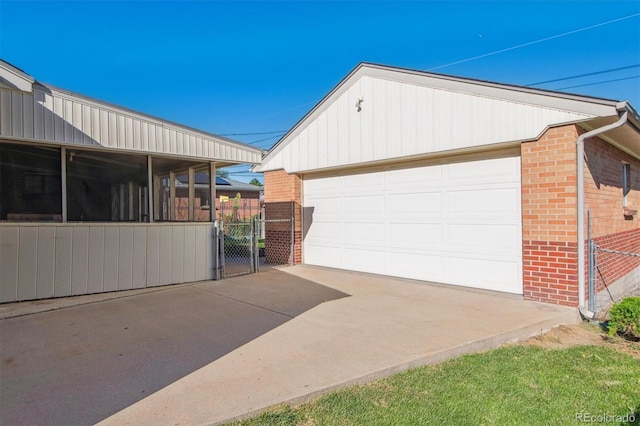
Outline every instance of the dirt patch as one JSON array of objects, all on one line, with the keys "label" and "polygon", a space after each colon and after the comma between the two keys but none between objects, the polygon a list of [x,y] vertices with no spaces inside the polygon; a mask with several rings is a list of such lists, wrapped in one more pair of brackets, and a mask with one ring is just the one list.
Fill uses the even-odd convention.
[{"label": "dirt patch", "polygon": [[587,345],[608,346],[620,351],[630,354],[640,359],[640,342],[631,342],[616,336],[612,337],[608,336],[602,328],[596,325],[588,323],[577,324],[560,326],[540,335],[532,337],[518,343],[520,345],[541,347],[551,349],[560,349],[583,345]]}]

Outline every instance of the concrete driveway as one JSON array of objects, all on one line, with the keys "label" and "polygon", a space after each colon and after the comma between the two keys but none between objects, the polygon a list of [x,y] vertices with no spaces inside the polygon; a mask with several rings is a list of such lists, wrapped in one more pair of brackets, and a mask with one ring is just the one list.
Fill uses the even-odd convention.
[{"label": "concrete driveway", "polygon": [[[216,360],[322,302],[346,296],[340,292],[306,280],[276,272],[219,281],[167,287],[148,292],[131,292],[125,296],[94,302],[105,296],[87,296],[73,299],[78,305],[50,311],[0,320],[0,425],[60,425],[93,424],[127,407]],[[34,302],[4,306],[4,312],[46,309],[67,304],[68,300],[61,299],[56,301]]]},{"label": "concrete driveway", "polygon": [[100,422],[113,425],[210,424],[245,416],[283,402],[301,402],[332,389],[385,376],[419,365],[434,363],[464,353],[490,348],[578,320],[576,309],[525,301],[517,297],[330,269],[300,266],[217,282],[167,288],[162,291],[0,321],[2,336],[2,424],[21,423],[67,424]]}]

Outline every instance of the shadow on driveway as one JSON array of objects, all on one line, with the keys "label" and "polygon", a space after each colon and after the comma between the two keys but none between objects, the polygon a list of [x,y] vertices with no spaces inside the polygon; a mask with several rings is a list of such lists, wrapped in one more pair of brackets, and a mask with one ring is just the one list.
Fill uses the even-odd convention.
[{"label": "shadow on driveway", "polygon": [[117,412],[217,359],[321,303],[349,295],[280,271],[270,271],[221,281],[163,288],[158,291],[30,315],[0,320],[0,424],[60,425],[93,424]]}]

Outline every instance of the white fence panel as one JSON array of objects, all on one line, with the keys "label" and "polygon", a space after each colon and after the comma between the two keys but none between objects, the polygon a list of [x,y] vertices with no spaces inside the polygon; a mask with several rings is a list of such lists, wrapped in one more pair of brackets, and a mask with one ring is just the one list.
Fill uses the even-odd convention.
[{"label": "white fence panel", "polygon": [[70,224],[2,223],[0,227],[0,303],[131,289],[209,279],[214,279],[214,223],[106,224],[74,223]]}]

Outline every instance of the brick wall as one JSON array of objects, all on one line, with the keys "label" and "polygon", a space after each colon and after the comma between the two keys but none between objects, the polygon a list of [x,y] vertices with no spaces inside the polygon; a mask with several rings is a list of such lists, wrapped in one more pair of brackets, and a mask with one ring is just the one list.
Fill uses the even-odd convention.
[{"label": "brick wall", "polygon": [[[627,162],[630,166],[630,190],[627,195],[627,204],[631,209],[640,210],[640,161],[598,138],[591,138],[585,141],[585,210],[591,214],[591,236],[597,245],[606,249],[628,252],[640,253],[640,219],[638,215],[625,217],[623,213],[623,187],[622,164]],[[619,254],[598,251],[597,256],[596,292],[602,291],[611,286],[640,266],[640,257],[626,256]],[[589,227],[587,222],[585,228]]]},{"label": "brick wall", "polygon": [[578,302],[577,236],[576,207],[577,191],[576,182],[576,142],[579,132],[575,125],[549,129],[539,140],[521,144],[522,167],[523,264],[523,292],[526,299],[571,306],[577,306]]},{"label": "brick wall", "polygon": [[[302,262],[302,180],[300,176],[287,173],[283,170],[264,172],[264,193],[265,215],[265,219],[287,219],[294,216],[294,263],[298,264]],[[270,245],[269,241],[290,241],[290,228],[285,229],[283,224],[273,223],[267,222],[265,231],[266,235],[266,241],[265,254],[269,255],[270,249]],[[281,250],[275,246],[272,251]],[[289,223],[284,222],[289,227]]]}]

